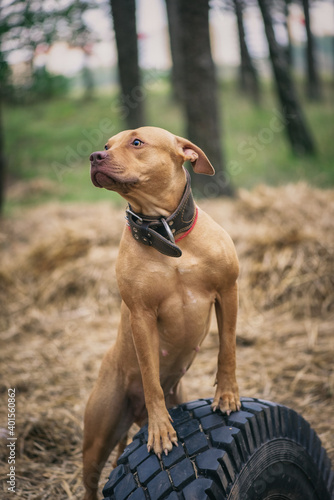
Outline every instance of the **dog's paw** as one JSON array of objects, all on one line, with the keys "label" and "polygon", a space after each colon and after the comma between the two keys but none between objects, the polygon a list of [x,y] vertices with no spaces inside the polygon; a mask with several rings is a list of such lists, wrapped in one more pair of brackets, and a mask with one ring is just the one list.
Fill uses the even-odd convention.
[{"label": "dog's paw", "polygon": [[218,387],[213,401],[212,406],[213,411],[216,411],[218,409],[223,413],[224,413],[230,416],[231,412],[240,411],[241,407],[238,390],[237,388],[231,391],[227,390],[219,390]]},{"label": "dog's paw", "polygon": [[178,446],[177,439],[177,435],[171,423],[171,418],[166,411],[166,416],[163,418],[158,419],[158,418],[149,419],[148,435],[147,448],[150,453],[151,449],[160,459],[162,453],[168,454],[168,452],[172,450],[173,444]]}]

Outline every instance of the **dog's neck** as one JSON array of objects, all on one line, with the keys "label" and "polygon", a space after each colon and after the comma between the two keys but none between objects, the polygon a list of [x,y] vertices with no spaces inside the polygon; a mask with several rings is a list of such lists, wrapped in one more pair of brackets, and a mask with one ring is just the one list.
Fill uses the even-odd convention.
[{"label": "dog's neck", "polygon": [[189,173],[183,168],[180,172],[178,178],[174,179],[174,183],[167,191],[161,186],[158,188],[156,193],[152,192],[152,188],[147,192],[143,190],[136,190],[136,188],[123,197],[128,201],[132,208],[133,212],[150,217],[168,217],[175,211],[179,204],[187,184],[190,180]]}]

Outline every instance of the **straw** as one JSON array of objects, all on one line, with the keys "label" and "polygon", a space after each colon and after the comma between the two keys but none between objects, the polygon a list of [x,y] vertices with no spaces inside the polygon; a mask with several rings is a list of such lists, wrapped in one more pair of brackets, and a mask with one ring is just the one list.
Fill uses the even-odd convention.
[{"label": "straw", "polygon": [[[16,388],[16,493],[23,499],[78,499],[82,497],[81,466],[82,424],[85,405],[97,375],[103,355],[115,340],[119,318],[120,299],[115,276],[115,265],[120,237],[125,224],[124,211],[105,203],[80,205],[47,204],[30,209],[2,221],[0,232],[0,316],[2,381],[0,385],[3,402],[0,409],[1,461],[0,466],[1,478],[8,474],[7,421],[7,388]],[[334,191],[314,189],[304,184],[274,188],[261,186],[250,192],[242,190],[236,200],[204,200],[199,205],[229,232],[235,242],[241,266],[239,283],[240,307],[238,323],[237,372],[241,395],[268,399],[285,404],[302,413],[318,433],[331,458],[334,458],[333,412],[334,386],[333,360],[334,290]],[[213,396],[218,344],[217,326],[213,320],[210,332],[184,381],[189,400]],[[101,488],[111,470],[113,455],[104,470],[101,479]],[[4,482],[1,498],[13,499]]]}]

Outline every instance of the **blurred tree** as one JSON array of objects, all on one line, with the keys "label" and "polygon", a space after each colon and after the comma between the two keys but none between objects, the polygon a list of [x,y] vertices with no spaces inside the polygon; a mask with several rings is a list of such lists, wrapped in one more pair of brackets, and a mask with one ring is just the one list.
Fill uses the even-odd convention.
[{"label": "blurred tree", "polygon": [[[49,46],[56,40],[64,40],[75,46],[82,46],[88,42],[97,39],[92,34],[85,23],[84,16],[85,12],[98,6],[98,0],[73,0],[49,2],[42,2],[38,0],[8,0],[0,4],[0,83],[0,113],[5,99],[13,89],[10,83],[10,73],[8,63],[8,58],[13,52],[18,51],[24,52],[25,58],[30,65],[30,72],[32,87],[41,85],[47,94],[50,90],[49,85],[52,79],[52,86],[56,81],[46,72],[41,70],[40,75],[43,79],[43,83],[33,78],[34,73],[33,64],[34,55],[37,47],[43,44]],[[3,146],[3,135],[2,118],[0,114],[0,210],[4,201],[5,165]],[[58,83],[64,84],[64,80],[57,79]],[[48,85],[43,85],[48,81]]]},{"label": "blurred tree", "polygon": [[[7,62],[0,58],[0,216],[1,216],[3,209],[5,188],[6,166],[6,159],[4,149],[3,119],[2,115],[2,111],[3,99],[5,92],[5,83],[7,79],[6,74],[8,70]],[[0,57],[2,57],[1,48],[0,50]],[[1,45],[1,37],[0,39],[0,47]]]},{"label": "blurred tree", "polygon": [[192,183],[196,196],[216,197],[222,195],[231,195],[233,191],[225,173],[220,129],[219,110],[220,106],[217,95],[217,84],[214,64],[212,59],[209,32],[209,0],[198,0],[194,3],[187,0],[179,0],[180,28],[182,35],[181,42],[184,69],[182,70],[184,103],[187,122],[187,137],[204,150],[216,170],[215,176],[211,177],[196,175],[192,175]]},{"label": "blurred tree", "polygon": [[278,94],[283,114],[288,137],[293,150],[297,154],[311,154],[315,152],[315,147],[300,105],[297,98],[297,95],[290,71],[285,53],[284,48],[277,43],[275,36],[270,10],[270,2],[267,0],[258,0],[264,23],[265,31],[268,42],[270,57],[276,84]]},{"label": "blurred tree", "polygon": [[182,44],[182,33],[180,27],[180,21],[179,0],[166,0],[166,4],[168,23],[170,47],[172,58],[171,78],[172,82],[173,96],[176,101],[180,102],[184,99],[183,88],[183,71],[184,69],[183,54],[181,46]]},{"label": "blurred tree", "polygon": [[131,129],[144,125],[143,90],[141,84],[140,72],[138,58],[138,51],[136,23],[136,7],[135,0],[110,0],[117,46],[118,60],[119,77],[121,89],[121,99],[123,106],[127,126]]},{"label": "blurred tree", "polygon": [[84,94],[85,99],[90,99],[93,97],[94,89],[95,84],[94,81],[93,73],[89,66],[89,61],[93,51],[93,44],[85,44],[82,48],[84,55],[84,66],[82,70],[82,77],[85,90],[85,96]]},{"label": "blurred tree", "polygon": [[316,62],[316,51],[315,42],[311,27],[310,8],[310,0],[302,0],[305,22],[305,26],[307,37],[306,51],[307,83],[307,93],[308,97],[312,100],[321,100],[321,90],[320,79]]},{"label": "blurred tree", "polygon": [[[0,216],[2,215],[4,201],[5,185],[6,162],[5,154],[4,153],[3,134],[2,115],[2,111],[0,108]],[[2,104],[0,101],[0,106],[1,108]]]},{"label": "blurred tree", "polygon": [[286,49],[286,53],[287,61],[289,66],[292,67],[293,63],[293,50],[292,45],[291,28],[289,20],[289,12],[290,12],[289,8],[290,4],[291,6],[292,0],[284,0],[283,3],[284,25],[286,30],[288,43],[287,44]]},{"label": "blurred tree", "polygon": [[257,6],[257,0],[214,0],[214,7],[234,13],[236,17],[240,59],[239,74],[239,87],[243,93],[248,94],[255,102],[259,102],[260,98],[260,84],[257,70],[248,47],[244,19],[244,12],[246,8]]},{"label": "blurred tree", "polygon": [[244,27],[243,13],[246,3],[244,0],[233,0],[233,5],[236,16],[237,22],[239,42],[240,52],[240,61],[239,84],[242,91],[249,94],[253,98],[255,102],[259,102],[260,93],[259,90],[259,82],[257,72],[249,52],[246,40],[245,28]]},{"label": "blurred tree", "polygon": [[17,50],[24,50],[25,54],[26,60],[33,61],[36,49],[40,45],[46,45],[50,46],[55,40],[61,40],[69,42],[72,46],[81,47],[89,42],[96,41],[96,37],[87,26],[84,16],[85,12],[96,9],[99,5],[97,0],[70,0],[50,2],[40,2],[40,0],[8,0],[5,4],[1,3],[1,11],[0,34],[3,42],[2,49],[6,57],[11,53]]}]

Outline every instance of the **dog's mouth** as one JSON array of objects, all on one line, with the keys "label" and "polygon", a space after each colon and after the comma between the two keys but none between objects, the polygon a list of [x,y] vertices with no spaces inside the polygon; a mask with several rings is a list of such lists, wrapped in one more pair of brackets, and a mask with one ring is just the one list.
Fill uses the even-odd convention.
[{"label": "dog's mouth", "polygon": [[129,188],[138,182],[138,180],[136,177],[124,178],[119,173],[110,172],[108,168],[103,167],[95,168],[91,167],[91,178],[92,182],[96,187],[103,188],[110,190],[124,190],[125,188]]},{"label": "dog's mouth", "polygon": [[113,179],[104,173],[102,172],[97,172],[93,175],[92,176],[92,180],[93,184],[97,187],[104,188],[108,188],[108,186],[112,186],[115,182]]}]

